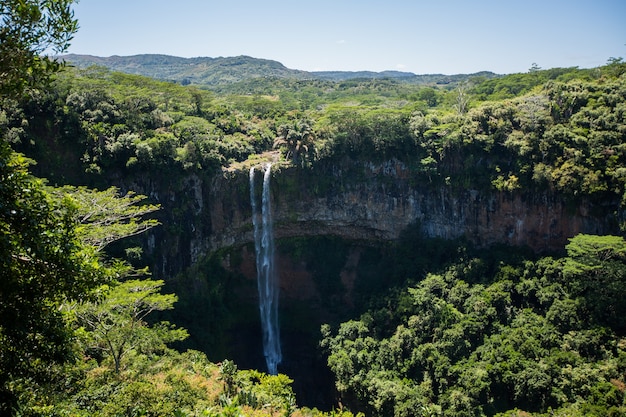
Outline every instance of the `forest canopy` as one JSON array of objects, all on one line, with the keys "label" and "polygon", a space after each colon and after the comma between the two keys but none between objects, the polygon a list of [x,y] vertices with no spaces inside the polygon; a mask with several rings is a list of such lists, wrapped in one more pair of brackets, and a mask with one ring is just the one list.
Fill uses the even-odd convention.
[{"label": "forest canopy", "polygon": [[[409,166],[415,176],[435,186],[446,185],[505,191],[551,189],[576,198],[624,199],[624,167],[623,63],[618,60],[598,69],[538,70],[491,79],[470,79],[450,87],[403,84],[391,78],[335,82],[311,80],[286,81],[279,79],[257,80],[257,87],[245,86],[251,92],[227,94],[109,71],[103,68],[69,69],[59,74],[52,89],[42,92],[22,105],[15,104],[5,110],[3,121],[8,139],[14,147],[39,161],[36,172],[52,180],[64,182],[72,178],[88,178],[93,185],[114,174],[135,175],[143,171],[156,172],[164,169],[181,176],[194,172],[210,175],[234,164],[277,149],[297,167],[344,158],[378,160],[399,159]],[[43,158],[58,145],[73,157]],[[53,134],[41,129],[42,125],[53,127]]]}]

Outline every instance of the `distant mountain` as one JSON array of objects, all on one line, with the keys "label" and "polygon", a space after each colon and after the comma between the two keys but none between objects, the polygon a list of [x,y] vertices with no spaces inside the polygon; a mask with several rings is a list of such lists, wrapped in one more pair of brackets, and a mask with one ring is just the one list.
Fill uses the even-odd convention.
[{"label": "distant mountain", "polygon": [[375,79],[382,78],[405,79],[410,79],[416,76],[416,74],[410,72],[390,71],[377,72],[369,71],[317,71],[312,73],[318,78],[326,80],[338,81],[352,79]]},{"label": "distant mountain", "polygon": [[368,71],[332,71],[312,72],[290,69],[276,61],[245,56],[212,58],[208,57],[184,58],[166,55],[150,54],[127,56],[100,57],[88,55],[67,54],[59,57],[67,62],[80,68],[84,68],[95,65],[106,67],[114,71],[136,74],[179,83],[212,86],[230,84],[257,78],[279,78],[303,80],[315,79],[333,81],[343,81],[353,79],[393,79],[397,81],[419,84],[446,84],[455,83],[476,76],[488,78],[499,77],[491,72],[481,72],[473,74],[444,75],[438,74],[417,75],[411,72],[391,71],[376,72]]},{"label": "distant mountain", "polygon": [[471,74],[458,74],[454,75],[436,74],[426,74],[418,75],[410,72],[392,71],[373,72],[369,71],[326,71],[322,72],[313,72],[314,75],[321,79],[337,81],[341,81],[353,79],[377,79],[386,78],[409,83],[418,84],[447,84],[456,83],[474,77],[495,78],[501,76],[492,72],[485,71]]},{"label": "distant mountain", "polygon": [[69,54],[61,56],[60,58],[80,68],[84,68],[94,65],[102,66],[116,71],[146,76],[158,79],[177,82],[183,84],[214,85],[237,82],[252,78],[264,78],[271,77],[278,78],[311,79],[316,77],[308,72],[289,69],[279,62],[270,60],[254,58],[247,56],[209,58],[211,57],[183,58],[165,55],[146,54],[142,55],[101,57],[86,55]]}]

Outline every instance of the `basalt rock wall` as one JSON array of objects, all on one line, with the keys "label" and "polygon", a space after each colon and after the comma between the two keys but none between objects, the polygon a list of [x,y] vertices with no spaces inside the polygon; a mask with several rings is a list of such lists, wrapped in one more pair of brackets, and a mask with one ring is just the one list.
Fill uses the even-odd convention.
[{"label": "basalt rock wall", "polygon": [[[299,236],[334,235],[358,242],[396,240],[409,225],[418,224],[424,236],[450,239],[462,237],[479,246],[487,246],[498,243],[530,247],[538,253],[563,249],[569,238],[579,233],[603,234],[618,233],[618,202],[574,199],[547,190],[518,192],[503,192],[453,188],[445,185],[435,186],[427,180],[414,175],[402,162],[393,160],[382,163],[356,162],[320,165],[307,169],[274,165],[272,169],[272,200],[276,239]],[[248,167],[239,170],[225,171],[210,178],[191,175],[174,182],[150,183],[139,181],[127,184],[128,188],[148,195],[163,206],[161,215],[162,227],[155,230],[148,240],[147,251],[153,258],[153,270],[157,275],[172,276],[213,251],[228,247],[240,246],[253,241],[252,233]],[[263,166],[258,166],[256,175],[262,175]],[[256,180],[260,192],[261,177]]]},{"label": "basalt rock wall", "polygon": [[[411,178],[408,168],[398,161],[389,161],[381,164],[364,164],[358,174],[335,167],[324,172],[314,170],[279,169],[273,174],[272,185],[274,219],[276,238],[315,235],[337,235],[349,240],[364,241],[396,240],[408,226],[418,222],[424,236],[451,239],[463,236],[478,246],[487,246],[498,243],[530,247],[538,253],[562,249],[568,238],[580,233],[617,233],[616,202],[607,201],[602,204],[594,204],[587,200],[574,201],[546,190],[534,193],[508,192],[483,192],[471,189],[461,190],[445,186],[435,187],[428,183],[421,183]],[[211,211],[213,232],[209,239],[199,244],[209,250],[251,241],[250,214],[248,204],[234,204],[231,198],[219,198],[220,194],[231,194],[228,178],[221,178],[214,181]],[[234,182],[240,184],[247,181],[247,171],[243,180],[235,173]]]}]

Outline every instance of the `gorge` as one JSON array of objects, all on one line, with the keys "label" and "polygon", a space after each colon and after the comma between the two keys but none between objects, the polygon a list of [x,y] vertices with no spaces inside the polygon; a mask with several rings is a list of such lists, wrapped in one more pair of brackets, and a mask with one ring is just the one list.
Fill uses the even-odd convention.
[{"label": "gorge", "polygon": [[[172,288],[190,308],[178,308],[174,321],[190,329],[190,346],[207,351],[213,360],[232,358],[242,368],[265,368],[274,373],[282,352],[281,371],[295,379],[294,388],[303,404],[319,406],[332,404],[332,380],[317,344],[320,326],[325,323],[338,323],[356,316],[362,311],[367,297],[397,284],[385,264],[387,258],[397,256],[393,244],[407,234],[417,235],[427,246],[430,238],[446,241],[462,240],[485,250],[498,245],[530,249],[534,253],[559,253],[571,237],[579,233],[605,234],[618,231],[619,216],[618,201],[571,200],[549,190],[530,192],[499,192],[434,186],[415,176],[407,165],[397,159],[383,162],[350,161],[307,168],[290,167],[275,162],[263,171],[264,184],[272,180],[272,187],[255,187],[255,166],[223,171],[209,179],[191,175],[162,189],[137,182],[131,185],[164,205],[162,223],[168,227],[154,229],[146,251],[154,261],[152,268],[158,275],[172,277],[189,268],[209,262],[215,264],[209,272],[189,274],[192,282],[173,280]],[[268,307],[260,311],[270,325],[259,325],[257,305],[263,304],[263,286],[256,276],[272,270],[264,261],[272,252],[259,253],[254,247],[268,236],[263,233],[258,204],[261,190],[263,206],[272,203],[277,266],[280,270],[280,302],[276,293],[268,293]],[[222,287],[228,296],[227,313],[211,318],[222,323],[220,328],[195,326],[182,316],[200,314],[195,306],[209,298],[210,286]],[[410,259],[432,250],[404,240]],[[273,333],[277,338],[276,313],[284,318],[279,325],[282,345],[274,345],[274,354],[267,343]],[[323,387],[314,392],[306,387]]]},{"label": "gorge", "polygon": [[[578,233],[617,233],[621,216],[618,199],[597,201],[585,198],[573,199],[547,189],[533,191],[503,192],[434,186],[415,177],[406,164],[396,159],[380,163],[348,161],[343,165],[332,164],[305,169],[274,165],[272,169],[276,184],[273,189],[275,237],[279,239],[300,236],[335,235],[350,241],[381,242],[396,240],[407,227],[418,224],[421,234],[426,237],[453,239],[463,237],[477,246],[487,247],[496,244],[527,246],[537,253],[546,253],[561,250],[569,238]],[[155,256],[153,266],[155,274],[172,276],[211,253],[225,248],[240,247],[254,241],[248,190],[248,170],[227,170],[208,179],[193,175],[185,177],[177,184],[146,184],[138,180],[124,185],[145,193],[165,206],[163,222],[177,227],[176,233],[169,233],[167,229],[155,230],[147,250]],[[178,207],[177,216],[167,210],[169,205]]]}]

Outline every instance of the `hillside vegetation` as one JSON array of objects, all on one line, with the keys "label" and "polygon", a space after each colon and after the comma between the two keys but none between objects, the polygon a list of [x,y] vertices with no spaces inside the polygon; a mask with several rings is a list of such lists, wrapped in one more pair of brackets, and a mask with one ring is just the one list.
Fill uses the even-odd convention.
[{"label": "hillside vegetation", "polygon": [[172,173],[203,172],[211,175],[217,170],[279,148],[292,163],[303,167],[321,160],[351,158],[382,160],[397,158],[409,165],[417,177],[434,186],[445,184],[457,187],[508,191],[550,188],[573,198],[585,196],[611,201],[624,199],[624,171],[623,114],[624,80],[620,77],[624,63],[617,62],[594,70],[563,69],[541,70],[494,79],[476,78],[452,88],[408,85],[389,79],[357,79],[338,82],[288,79],[253,79],[230,86],[230,93],[217,93],[93,67],[83,70],[69,69],[60,74],[52,90],[40,92],[25,104],[11,103],[4,119],[8,139],[16,148],[38,160],[37,173],[52,180],[89,178],[93,185],[116,173],[127,174],[168,169]]},{"label": "hillside vegetation", "polygon": [[[251,64],[246,57],[220,60],[221,70],[206,63],[205,78],[188,82],[214,86],[210,89],[180,85],[186,62],[155,55],[144,66],[158,68],[152,76],[180,81],[176,83],[95,67],[65,68],[36,59],[38,48],[24,52],[18,46],[7,52],[30,58],[3,89],[0,107],[0,404],[1,414],[51,416],[224,416],[317,415],[432,416],[617,416],[626,414],[626,244],[624,240],[626,193],[626,65],[618,58],[597,69],[538,69],[497,78],[482,73],[444,84],[429,78],[415,84],[397,77],[340,79],[296,74],[269,60],[260,64],[272,77],[250,77],[233,69]],[[578,235],[559,253],[544,257],[516,248],[474,248],[465,243],[423,239],[419,231],[387,246],[368,261],[388,285],[374,287],[360,298],[362,315],[340,324],[322,326],[320,340],[337,388],[337,411],[299,408],[288,375],[267,375],[257,370],[239,370],[231,360],[210,363],[205,352],[174,350],[189,332],[167,321],[167,312],[177,308],[177,295],[164,293],[165,281],[151,276],[137,240],[145,230],[160,226],[151,216],[162,208],[144,197],[112,187],[121,177],[130,185],[135,177],[164,182],[194,174],[206,179],[273,158],[279,152],[278,166],[306,170],[327,162],[400,160],[409,168],[411,180],[426,187],[528,194],[549,190],[571,201],[593,200],[615,212],[615,236]],[[206,278],[215,322],[226,316],[221,282]],[[50,11],[70,35],[78,29],[70,14]],[[35,29],[45,27],[40,13],[26,14]],[[136,71],[128,61],[118,58],[126,71]],[[57,50],[65,51],[67,39],[61,37]]]},{"label": "hillside vegetation", "polygon": [[[309,72],[285,68],[280,62],[244,56],[211,58],[207,57],[185,58],[163,55],[146,54],[142,55],[101,57],[86,55],[68,54],[59,58],[79,68],[86,68],[92,66],[100,66],[115,71],[147,76],[156,79],[175,82],[185,85],[191,84],[212,89],[219,88],[224,85],[248,80],[253,78],[294,79],[301,79],[305,80],[318,79],[337,81],[358,78],[390,78],[405,82],[417,84],[428,84],[432,83],[447,84],[458,82],[468,78],[468,75],[447,75],[439,74],[417,75],[409,72],[391,71],[376,72],[368,71],[357,71],[351,72],[337,71]],[[495,73],[482,72],[473,76],[497,77]]]},{"label": "hillside vegetation", "polygon": [[79,55],[71,54],[60,58],[80,68],[86,68],[92,66],[100,66],[116,71],[146,76],[165,81],[173,81],[185,85],[191,84],[209,86],[235,82],[250,78],[264,78],[269,77],[302,79],[311,78],[311,74],[303,71],[289,69],[277,61],[254,58],[246,56],[210,58],[206,57],[190,58],[183,58],[165,55],[156,55],[116,56],[104,58],[86,55]]}]

